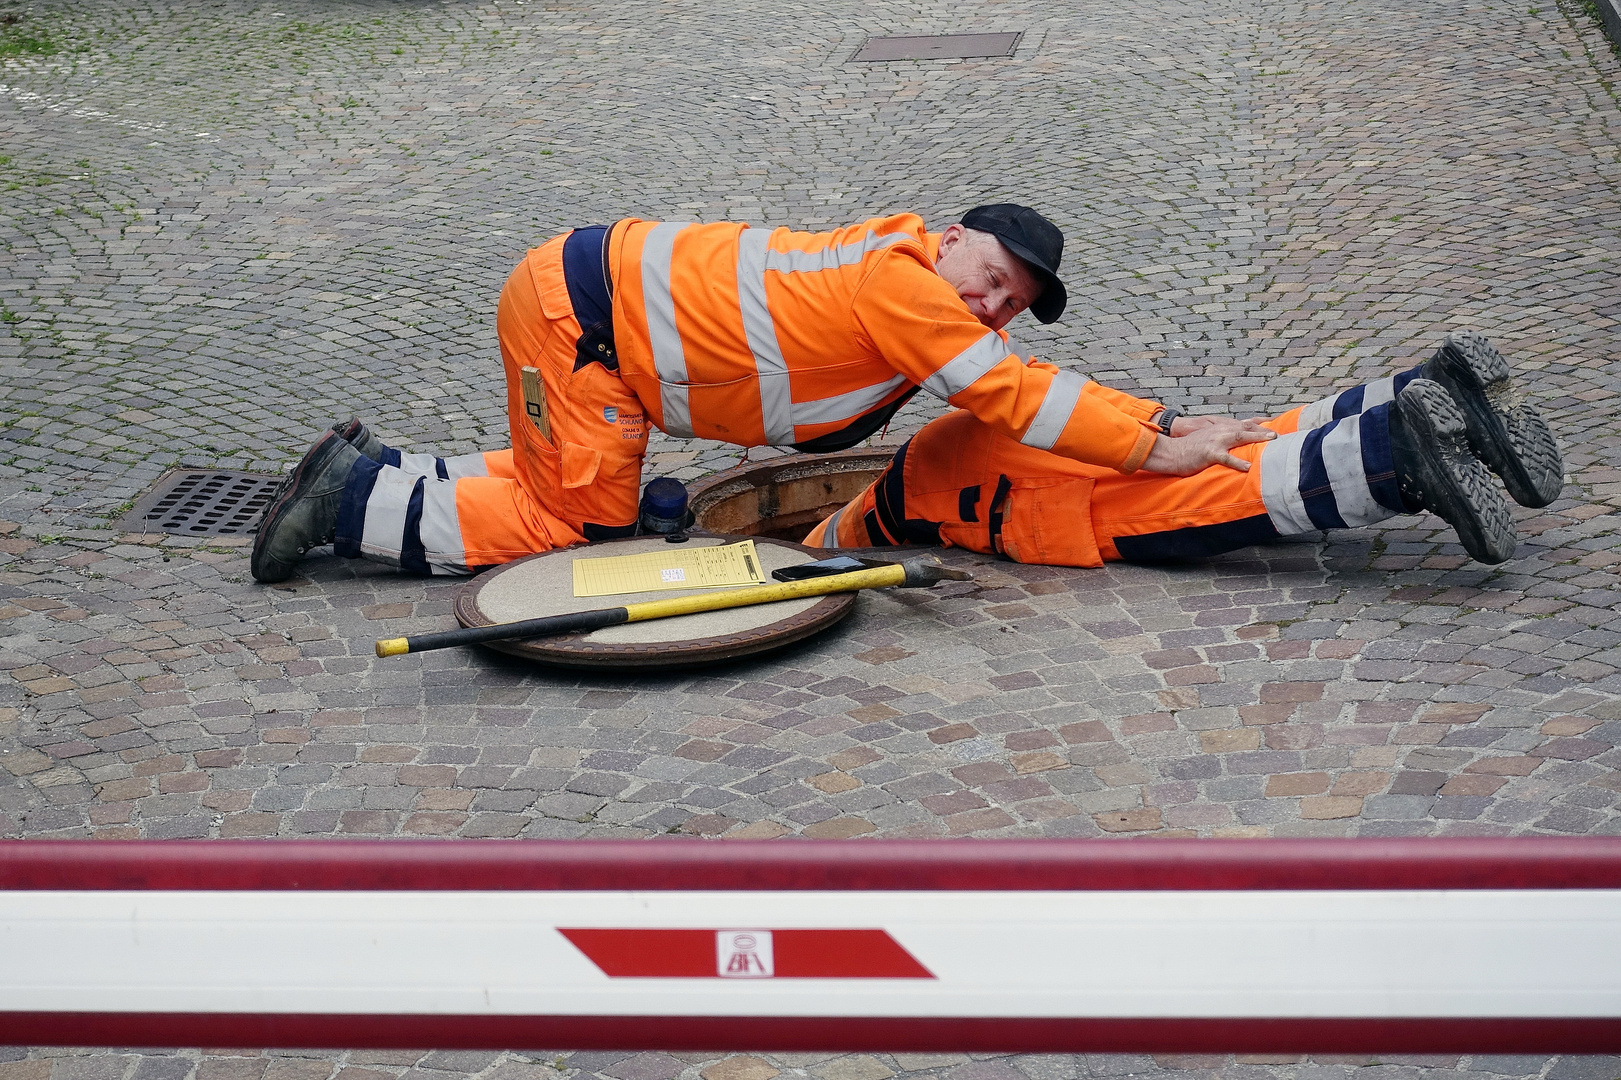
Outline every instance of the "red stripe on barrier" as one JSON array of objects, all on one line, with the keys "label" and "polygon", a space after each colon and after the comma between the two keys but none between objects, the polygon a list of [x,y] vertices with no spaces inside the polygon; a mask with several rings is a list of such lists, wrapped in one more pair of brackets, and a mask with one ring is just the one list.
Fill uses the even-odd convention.
[{"label": "red stripe on barrier", "polygon": [[1034,1053],[1051,1052],[1275,1053],[1539,1053],[1601,1054],[1621,1052],[1621,1020],[1576,1018],[1158,1019],[1031,1019],[838,1017],[816,1018],[626,1016],[617,1017],[389,1015],[54,1013],[0,1013],[0,1045],[125,1046],[153,1047],[214,1046],[250,1047],[506,1049],[515,1046],[560,1046],[583,1050],[711,1051],[721,1045],[764,1051],[842,1051]]},{"label": "red stripe on barrier", "polygon": [[[779,929],[760,931],[725,931],[716,929],[558,928],[561,933],[609,977],[699,978],[748,977],[797,978],[934,978],[932,974],[886,932],[880,929]],[[739,948],[728,948],[731,939],[743,936],[762,939]]]},{"label": "red stripe on barrier", "polygon": [[1519,838],[1120,840],[710,841],[408,841],[404,840],[232,841],[0,840],[0,889],[384,890],[1225,890],[1621,888],[1621,837]]}]

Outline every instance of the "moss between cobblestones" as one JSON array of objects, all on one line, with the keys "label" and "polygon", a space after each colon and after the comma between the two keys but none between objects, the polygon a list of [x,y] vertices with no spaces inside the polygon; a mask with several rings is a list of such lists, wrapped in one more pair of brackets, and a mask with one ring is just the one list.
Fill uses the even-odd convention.
[{"label": "moss between cobblestones", "polygon": [[[1598,0],[1560,0],[1560,7],[1575,25],[1580,17],[1572,13],[1574,8],[1584,15],[1592,22],[1592,31],[1608,45],[1610,51],[1617,59],[1621,59],[1621,40],[1617,40],[1613,28],[1617,24],[1606,18],[1604,11],[1600,8]],[[1615,91],[1609,82],[1605,82],[1606,87],[1614,95]]]},{"label": "moss between cobblestones", "polygon": [[14,13],[0,14],[0,57],[23,56],[47,56],[58,52],[58,46],[47,30]]}]

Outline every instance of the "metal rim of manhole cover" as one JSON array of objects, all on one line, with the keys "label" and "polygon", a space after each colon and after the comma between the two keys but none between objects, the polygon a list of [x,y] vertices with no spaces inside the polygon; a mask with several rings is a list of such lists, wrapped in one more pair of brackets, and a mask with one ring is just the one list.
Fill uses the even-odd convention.
[{"label": "metal rim of manhole cover", "polygon": [[865,447],[825,454],[791,454],[746,464],[699,480],[689,487],[689,503],[698,527],[713,533],[749,535],[801,543],[817,524],[858,495],[883,472],[893,459],[894,447]]},{"label": "metal rim of manhole cover", "polygon": [[261,513],[270,502],[283,480],[283,476],[222,470],[178,469],[166,474],[118,523],[126,531],[154,531],[171,534],[193,536],[248,535],[255,531]]},{"label": "metal rim of manhole cover", "polygon": [[1007,57],[1013,55],[1022,37],[1021,32],[870,37],[852,57],[852,61],[879,61],[983,58]]}]

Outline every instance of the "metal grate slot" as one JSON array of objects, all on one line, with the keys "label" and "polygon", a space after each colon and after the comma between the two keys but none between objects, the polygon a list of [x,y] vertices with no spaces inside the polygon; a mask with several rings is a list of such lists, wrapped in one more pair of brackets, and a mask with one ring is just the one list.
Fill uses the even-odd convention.
[{"label": "metal grate slot", "polygon": [[127,530],[151,530],[180,535],[243,535],[255,531],[259,517],[273,498],[283,477],[263,474],[219,471],[177,470],[166,475],[119,523]]},{"label": "metal grate slot", "polygon": [[854,56],[852,61],[880,61],[1004,57],[1013,55],[1022,36],[1022,32],[1004,33],[877,37],[868,39]]}]

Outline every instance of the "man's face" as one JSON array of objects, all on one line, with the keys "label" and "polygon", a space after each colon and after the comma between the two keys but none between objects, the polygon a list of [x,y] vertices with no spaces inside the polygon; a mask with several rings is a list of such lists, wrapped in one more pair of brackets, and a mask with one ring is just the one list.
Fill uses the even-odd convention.
[{"label": "man's face", "polygon": [[954,287],[979,322],[994,330],[1000,330],[1041,295],[1042,284],[1024,263],[1005,248],[994,236],[965,229],[961,224],[954,224],[942,232],[936,268],[941,277]]}]

